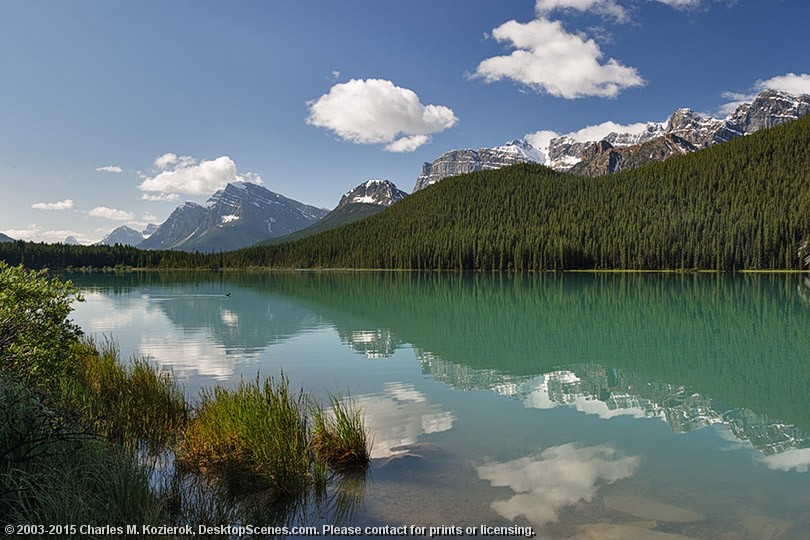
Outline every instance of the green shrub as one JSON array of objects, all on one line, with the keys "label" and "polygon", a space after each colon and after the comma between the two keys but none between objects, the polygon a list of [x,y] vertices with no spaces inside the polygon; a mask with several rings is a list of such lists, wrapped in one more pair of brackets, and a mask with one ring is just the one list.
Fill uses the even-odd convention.
[{"label": "green shrub", "polygon": [[14,378],[44,389],[50,389],[71,367],[71,348],[81,334],[81,330],[67,319],[73,300],[83,300],[71,282],[63,282],[56,278],[48,279],[46,271],[27,270],[21,266],[11,267],[0,260],[0,368],[5,376]]}]

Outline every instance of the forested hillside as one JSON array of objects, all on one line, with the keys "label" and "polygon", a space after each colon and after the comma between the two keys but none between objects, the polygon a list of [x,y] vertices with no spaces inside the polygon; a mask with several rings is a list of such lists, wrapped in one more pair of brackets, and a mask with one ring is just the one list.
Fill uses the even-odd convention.
[{"label": "forested hillside", "polygon": [[492,171],[480,172],[449,179],[414,194],[378,216],[293,243],[273,247],[249,248],[232,254],[232,263],[288,267],[339,267],[484,270],[573,269],[798,269],[797,248],[803,239],[810,237],[810,117],[691,154],[610,176],[587,178],[558,173],[542,166],[527,164]]},{"label": "forested hillside", "polygon": [[609,176],[589,178],[560,173],[539,165],[526,164],[454,177],[415,193],[380,214],[300,240],[272,246],[257,246],[210,256],[172,252],[143,252],[130,248],[84,248],[17,243],[0,243],[0,258],[12,264],[59,267],[72,266],[203,267],[356,268],[479,270],[607,269],[799,269],[798,249],[804,240],[810,239],[810,116],[691,154]]}]

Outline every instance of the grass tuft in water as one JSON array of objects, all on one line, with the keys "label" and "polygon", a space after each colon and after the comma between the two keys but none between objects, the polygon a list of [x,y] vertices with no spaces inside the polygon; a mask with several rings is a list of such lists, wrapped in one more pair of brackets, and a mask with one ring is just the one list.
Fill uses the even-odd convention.
[{"label": "grass tuft in water", "polygon": [[320,407],[313,407],[314,431],[312,442],[313,449],[317,458],[326,463],[334,470],[341,471],[364,467],[370,462],[370,447],[362,416],[362,412],[354,400],[333,394],[329,398],[330,407],[325,410]]},{"label": "grass tuft in water", "polygon": [[70,406],[79,413],[96,432],[130,450],[145,450],[151,455],[155,455],[176,442],[177,436],[188,420],[189,408],[183,392],[170,372],[162,371],[143,358],[134,358],[129,365],[122,364],[116,344],[109,339],[97,344],[92,338],[85,338],[84,342],[75,347],[76,366],[71,377],[65,378],[62,384],[62,392]]},{"label": "grass tuft in water", "polygon": [[216,476],[233,491],[247,491],[267,490],[279,499],[302,497],[311,487],[325,486],[324,471],[313,463],[308,434],[308,400],[303,392],[291,392],[287,378],[282,374],[279,379],[267,378],[262,385],[257,381],[243,381],[233,390],[218,387],[203,390],[196,414],[190,422],[177,453],[178,463],[184,469]]}]

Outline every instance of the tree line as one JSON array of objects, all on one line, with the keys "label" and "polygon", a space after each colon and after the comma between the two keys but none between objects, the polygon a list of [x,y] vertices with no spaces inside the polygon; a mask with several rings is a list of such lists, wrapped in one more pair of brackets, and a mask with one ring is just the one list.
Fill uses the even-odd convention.
[{"label": "tree line", "polygon": [[806,118],[690,154],[612,175],[590,178],[557,172],[537,164],[524,164],[447,179],[412,195],[372,217],[293,242],[209,255],[171,251],[148,252],[121,246],[53,246],[20,242],[0,244],[0,258],[10,263],[36,267],[127,266],[147,268],[355,268],[507,271],[593,269],[699,269],[729,271],[745,269],[799,269],[802,264],[796,250],[810,235],[810,118]]}]

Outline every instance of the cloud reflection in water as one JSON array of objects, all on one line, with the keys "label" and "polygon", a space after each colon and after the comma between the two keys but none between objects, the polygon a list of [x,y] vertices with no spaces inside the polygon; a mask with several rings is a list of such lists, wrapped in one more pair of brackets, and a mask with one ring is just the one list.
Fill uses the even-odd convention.
[{"label": "cloud reflection in water", "polygon": [[366,419],[368,428],[373,438],[372,457],[377,458],[389,457],[404,452],[392,450],[398,447],[416,443],[419,435],[447,431],[453,427],[454,417],[451,412],[442,410],[439,405],[429,403],[426,396],[410,384],[401,382],[391,382],[385,384],[381,393],[361,396],[357,396],[356,402],[361,407]]},{"label": "cloud reflection in water", "polygon": [[622,456],[613,446],[603,445],[584,447],[574,444],[567,444],[549,448],[535,455],[520,458],[502,463],[492,463],[477,467],[479,477],[490,482],[494,487],[510,487],[516,494],[510,498],[493,502],[492,508],[509,521],[523,515],[534,524],[539,525],[556,521],[562,508],[583,501],[590,501],[599,489],[600,482],[608,484],[633,475],[640,461],[639,457]]}]

